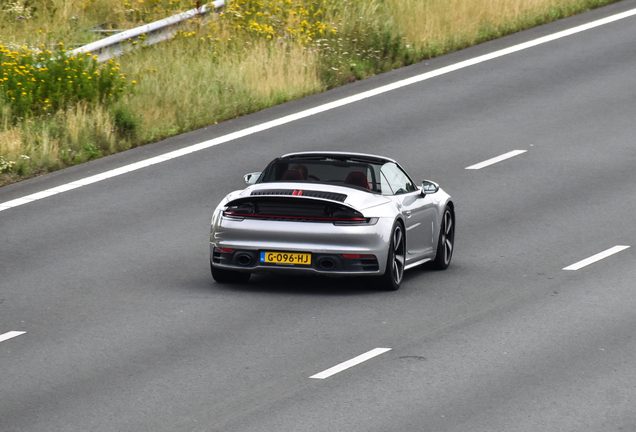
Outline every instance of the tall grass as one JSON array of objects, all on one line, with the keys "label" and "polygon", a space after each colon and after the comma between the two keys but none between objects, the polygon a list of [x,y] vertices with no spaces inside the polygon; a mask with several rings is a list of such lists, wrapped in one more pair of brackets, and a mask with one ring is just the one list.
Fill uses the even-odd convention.
[{"label": "tall grass", "polygon": [[[297,44],[271,44],[264,40],[236,41],[234,46],[225,38],[223,43],[212,45],[206,41],[195,40],[191,45],[175,40],[163,46],[145,50],[137,54],[135,63],[124,67],[125,72],[139,82],[134,93],[124,98],[123,102],[132,112],[141,113],[138,137],[141,141],[151,141],[241,115],[320,91],[323,87],[319,79],[315,55],[309,53]],[[163,61],[158,64],[156,56],[161,56]],[[177,85],[165,85],[174,82],[176,77]]]},{"label": "tall grass", "polygon": [[502,0],[392,0],[387,3],[389,14],[399,28],[407,43],[414,44],[424,51],[425,55],[432,56],[462,48],[496,38],[525,29],[560,19],[577,13],[606,5],[613,2],[612,0],[587,0],[573,1],[527,0],[520,1]]},{"label": "tall grass", "polygon": [[[86,161],[265,108],[513,32],[606,4],[615,0],[226,0],[228,4],[221,13],[193,20],[171,41],[129,53],[109,65],[125,83],[118,98],[76,98],[57,105],[59,109],[42,116],[44,104],[31,104],[27,110],[19,113],[6,95],[0,95],[0,185]],[[18,0],[4,5],[0,14],[0,43],[14,53],[53,51],[62,41],[65,48],[92,41],[96,36],[89,28],[126,29],[192,8],[196,3],[189,0]],[[0,67],[0,75],[13,72],[3,63]],[[32,66],[40,60],[21,59]],[[76,83],[74,76],[68,75],[68,80]]]}]

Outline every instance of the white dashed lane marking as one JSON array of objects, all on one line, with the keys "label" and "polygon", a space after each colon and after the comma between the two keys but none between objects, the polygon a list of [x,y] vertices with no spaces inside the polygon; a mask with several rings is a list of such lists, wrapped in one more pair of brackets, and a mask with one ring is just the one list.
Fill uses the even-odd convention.
[{"label": "white dashed lane marking", "polygon": [[23,331],[11,331],[0,335],[0,342],[2,342],[18,336],[27,333]]},{"label": "white dashed lane marking", "polygon": [[515,150],[504,154],[487,160],[483,162],[464,168],[470,170],[476,170],[481,169],[494,164],[527,152],[527,150]]},{"label": "white dashed lane marking", "polygon": [[617,253],[623,251],[631,246],[618,245],[588,258],[566,267],[562,270],[578,270],[584,267],[606,258]]},{"label": "white dashed lane marking", "polygon": [[330,368],[324,371],[309,377],[315,379],[324,379],[336,374],[370,359],[391,350],[391,348],[375,348],[375,349],[344,362]]}]

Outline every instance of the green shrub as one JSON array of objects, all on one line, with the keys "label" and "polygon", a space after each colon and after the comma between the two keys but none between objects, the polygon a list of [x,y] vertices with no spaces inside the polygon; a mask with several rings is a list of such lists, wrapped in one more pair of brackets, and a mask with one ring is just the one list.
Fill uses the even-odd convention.
[{"label": "green shrub", "polygon": [[99,65],[89,53],[78,55],[69,55],[61,43],[57,52],[35,50],[25,46],[12,50],[0,44],[0,96],[11,109],[13,120],[36,117],[53,113],[70,105],[74,105],[79,102],[107,104],[115,100],[125,91],[125,77],[119,71],[119,66],[112,61]]},{"label": "green shrub", "polygon": [[138,118],[134,115],[128,107],[122,105],[118,106],[112,110],[112,115],[114,120],[114,124],[117,131],[120,135],[124,135],[130,137],[134,137],[138,129],[140,122]]}]

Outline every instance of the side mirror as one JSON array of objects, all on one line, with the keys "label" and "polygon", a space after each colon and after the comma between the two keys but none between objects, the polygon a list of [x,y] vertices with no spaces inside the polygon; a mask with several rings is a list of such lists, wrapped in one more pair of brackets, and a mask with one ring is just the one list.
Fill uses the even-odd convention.
[{"label": "side mirror", "polygon": [[428,180],[424,180],[422,181],[422,185],[421,194],[424,195],[433,194],[439,191],[440,188],[438,184],[434,182]]},{"label": "side mirror", "polygon": [[261,173],[262,172],[255,172],[247,174],[244,177],[244,182],[248,185],[252,185],[256,183],[260,177]]}]

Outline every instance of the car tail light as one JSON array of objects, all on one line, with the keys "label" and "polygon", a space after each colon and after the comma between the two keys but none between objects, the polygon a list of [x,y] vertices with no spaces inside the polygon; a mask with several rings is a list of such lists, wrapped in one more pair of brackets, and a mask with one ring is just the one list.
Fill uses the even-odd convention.
[{"label": "car tail light", "polygon": [[374,259],[375,257],[374,255],[370,254],[342,254],[343,259],[344,258],[353,259]]},{"label": "car tail light", "polygon": [[374,225],[378,222],[379,218],[353,218],[349,219],[342,219],[337,221],[333,221],[334,225]]}]

